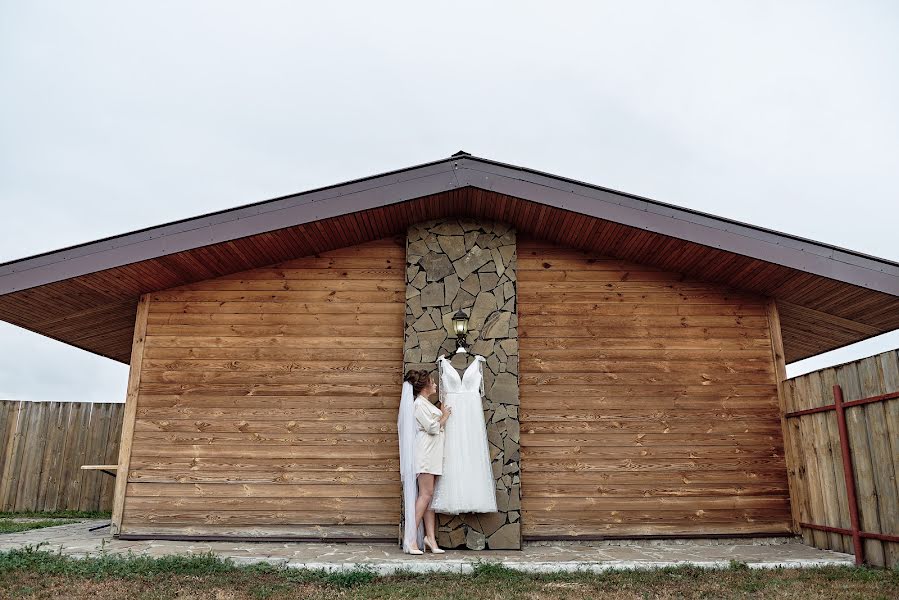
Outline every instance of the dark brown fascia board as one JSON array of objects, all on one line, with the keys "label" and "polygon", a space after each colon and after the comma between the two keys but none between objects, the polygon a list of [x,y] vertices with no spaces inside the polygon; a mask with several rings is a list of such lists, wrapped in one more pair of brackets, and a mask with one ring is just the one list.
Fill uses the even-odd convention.
[{"label": "dark brown fascia board", "polygon": [[453,189],[456,185],[454,170],[447,160],[329,187],[208,214],[6,263],[0,265],[0,295],[6,294],[86,274],[209,245],[403,201]]},{"label": "dark brown fascia board", "polygon": [[0,295],[178,252],[297,225],[405,201],[469,186],[496,192],[740,254],[899,297],[899,264],[886,260],[794,236],[588,184],[524,168],[470,156],[455,157],[319,189],[186,219],[2,264],[0,268]]}]

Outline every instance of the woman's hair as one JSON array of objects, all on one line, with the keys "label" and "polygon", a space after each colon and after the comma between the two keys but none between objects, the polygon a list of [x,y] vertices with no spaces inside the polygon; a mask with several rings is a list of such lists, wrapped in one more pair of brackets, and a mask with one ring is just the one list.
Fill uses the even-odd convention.
[{"label": "woman's hair", "polygon": [[419,395],[424,388],[430,383],[430,373],[426,370],[408,370],[403,381],[408,381],[412,385],[415,396]]}]

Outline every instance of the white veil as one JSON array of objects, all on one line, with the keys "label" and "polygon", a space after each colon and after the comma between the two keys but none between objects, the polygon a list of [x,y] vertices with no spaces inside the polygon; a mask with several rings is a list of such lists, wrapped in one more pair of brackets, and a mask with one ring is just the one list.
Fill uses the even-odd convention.
[{"label": "white veil", "polygon": [[423,526],[419,525],[416,533],[415,522],[415,506],[417,498],[417,477],[414,459],[416,432],[413,403],[414,399],[413,387],[409,381],[403,383],[401,400],[397,423],[400,455],[400,472],[403,490],[404,523],[402,548],[404,552],[408,553],[412,541],[417,539],[417,548],[423,549]]}]

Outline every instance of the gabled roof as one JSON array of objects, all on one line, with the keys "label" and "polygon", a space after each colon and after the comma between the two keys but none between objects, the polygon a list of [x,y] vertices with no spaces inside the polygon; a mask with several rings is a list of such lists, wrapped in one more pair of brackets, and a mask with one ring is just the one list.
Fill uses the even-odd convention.
[{"label": "gabled roof", "polygon": [[392,172],[165,224],[0,264],[0,319],[123,362],[129,360],[135,303],[140,294],[401,233],[413,222],[449,215],[484,217],[511,222],[520,231],[583,249],[664,268],[779,299],[787,360],[795,360],[899,328],[899,264],[853,251],[545,173],[458,153],[453,157]]}]

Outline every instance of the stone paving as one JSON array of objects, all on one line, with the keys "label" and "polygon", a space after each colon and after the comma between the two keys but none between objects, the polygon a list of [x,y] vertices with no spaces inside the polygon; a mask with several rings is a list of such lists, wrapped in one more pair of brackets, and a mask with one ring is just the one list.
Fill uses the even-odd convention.
[{"label": "stone paving", "polygon": [[692,540],[616,541],[585,543],[550,543],[528,544],[521,550],[449,550],[443,555],[408,556],[402,553],[398,546],[382,544],[348,544],[249,542],[132,541],[112,539],[108,529],[89,532],[88,528],[100,525],[105,521],[83,521],[78,523],[0,535],[0,551],[40,544],[42,549],[61,552],[74,557],[94,556],[104,553],[161,556],[175,554],[200,554],[210,552],[232,559],[237,565],[264,562],[298,568],[345,570],[366,564],[380,574],[389,574],[397,571],[467,573],[477,561],[499,562],[508,567],[531,572],[564,571],[601,571],[626,568],[654,568],[689,564],[706,567],[723,567],[734,561],[745,562],[750,568],[801,567],[853,564],[853,556],[805,546],[793,538],[779,538],[719,540]]}]

